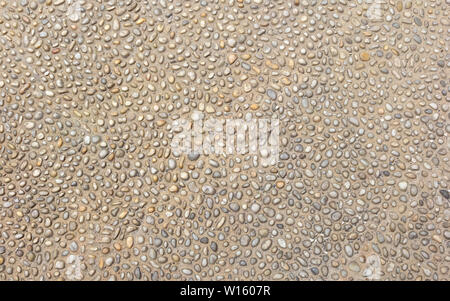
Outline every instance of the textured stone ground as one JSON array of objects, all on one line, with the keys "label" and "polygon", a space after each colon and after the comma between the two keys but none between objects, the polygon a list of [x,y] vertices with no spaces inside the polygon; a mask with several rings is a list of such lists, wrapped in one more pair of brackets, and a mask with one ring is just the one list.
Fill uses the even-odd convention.
[{"label": "textured stone ground", "polygon": [[[380,280],[448,280],[450,263],[449,248],[449,102],[449,1],[252,0],[148,1],[0,0],[0,280],[311,280]],[[173,121],[190,118],[195,111],[217,119],[274,118],[280,121],[278,162],[274,165],[263,165],[259,154],[214,155],[174,153],[170,146],[175,133]]]}]

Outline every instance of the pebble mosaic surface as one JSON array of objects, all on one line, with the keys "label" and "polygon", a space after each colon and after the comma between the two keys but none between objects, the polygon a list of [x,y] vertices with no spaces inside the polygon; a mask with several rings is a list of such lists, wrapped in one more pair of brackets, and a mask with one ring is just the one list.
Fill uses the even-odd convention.
[{"label": "pebble mosaic surface", "polygon": [[[448,280],[450,266],[449,149],[449,6],[450,0],[409,1],[393,0],[147,0],[0,0],[0,280],[395,280]],[[276,165],[260,165],[258,155],[242,154],[230,155],[176,154],[169,147],[175,133],[171,124],[178,119],[188,119],[194,111],[220,119],[253,117],[279,119],[279,156]]]}]

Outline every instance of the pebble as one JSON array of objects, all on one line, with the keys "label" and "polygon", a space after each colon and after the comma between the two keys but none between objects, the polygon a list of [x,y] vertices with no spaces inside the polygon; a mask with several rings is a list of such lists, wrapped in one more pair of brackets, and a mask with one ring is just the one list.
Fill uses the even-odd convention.
[{"label": "pebble", "polygon": [[450,198],[450,194],[448,190],[441,189],[443,190],[439,190],[440,193],[445,199],[449,200]]},{"label": "pebble", "polygon": [[267,91],[267,95],[273,100],[275,100],[277,95],[276,96],[276,92],[271,89],[268,89]]},{"label": "pebble", "polygon": [[109,154],[108,150],[104,149],[102,149],[99,153],[99,158],[102,159],[107,158],[105,157]]},{"label": "pebble", "polygon": [[198,160],[198,159],[200,156],[200,154],[195,152],[191,152],[188,154],[188,158],[190,161],[194,161]]},{"label": "pebble", "polygon": [[237,55],[232,53],[228,55],[228,62],[231,66],[237,59]]},{"label": "pebble", "polygon": [[268,239],[264,241],[261,246],[262,250],[264,251],[268,250],[271,246],[272,245],[272,241],[269,239]]},{"label": "pebble", "polygon": [[370,54],[367,52],[362,52],[360,55],[361,60],[364,61],[369,61],[370,59]]},{"label": "pebble", "polygon": [[355,262],[353,261],[349,263],[349,269],[352,271],[357,273],[361,271],[360,266]]},{"label": "pebble", "polygon": [[55,262],[55,268],[58,269],[64,269],[65,265],[65,263],[63,261],[59,260]]},{"label": "pebble", "polygon": [[403,181],[401,183],[400,181],[398,185],[400,189],[400,190],[405,191],[407,190],[408,184],[407,182]]},{"label": "pebble", "polygon": [[250,239],[248,235],[245,235],[241,237],[240,242],[241,246],[248,246],[248,245],[250,241]]},{"label": "pebble", "polygon": [[352,257],[353,255],[353,250],[351,246],[347,245],[346,245],[344,249],[347,256]]},{"label": "pebble", "polygon": [[280,247],[284,249],[285,248],[287,247],[286,241],[284,239],[280,238],[279,240],[278,238],[278,243]]},{"label": "pebble", "polygon": [[235,39],[231,38],[227,41],[228,46],[233,47],[235,47],[237,43]]}]

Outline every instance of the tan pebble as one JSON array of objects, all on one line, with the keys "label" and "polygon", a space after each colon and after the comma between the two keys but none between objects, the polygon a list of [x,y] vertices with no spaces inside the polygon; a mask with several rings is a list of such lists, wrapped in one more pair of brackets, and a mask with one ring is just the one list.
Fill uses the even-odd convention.
[{"label": "tan pebble", "polygon": [[271,61],[270,60],[266,60],[266,66],[274,70],[278,70],[279,68],[279,66]]},{"label": "tan pebble", "polygon": [[370,59],[370,54],[367,52],[362,52],[360,55],[361,60],[364,61],[369,61]]},{"label": "tan pebble", "polygon": [[129,236],[126,240],[126,244],[128,248],[132,248],[132,247],[134,243],[133,237],[130,236],[130,238]]}]

